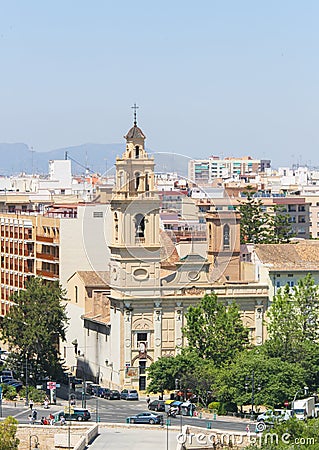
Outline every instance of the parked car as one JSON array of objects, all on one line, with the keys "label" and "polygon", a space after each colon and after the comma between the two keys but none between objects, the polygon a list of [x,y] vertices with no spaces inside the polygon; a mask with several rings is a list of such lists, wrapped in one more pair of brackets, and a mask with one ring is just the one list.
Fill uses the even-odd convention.
[{"label": "parked car", "polygon": [[108,398],[109,392],[110,394],[110,389],[108,388],[101,388],[100,386],[99,390],[99,394],[98,392],[99,397],[104,398]]},{"label": "parked car", "polygon": [[156,414],[152,412],[143,412],[127,418],[127,422],[131,423],[152,424],[163,424],[163,415]]},{"label": "parked car", "polygon": [[108,397],[109,400],[119,400],[121,399],[121,395],[119,391],[117,390],[110,390]]},{"label": "parked car", "polygon": [[134,400],[138,401],[139,400],[138,393],[136,390],[124,389],[121,393],[121,399],[128,400]]},{"label": "parked car", "polygon": [[68,414],[70,413],[64,411],[60,411],[58,414],[58,419],[59,421],[63,415],[67,421],[68,420],[73,421],[71,420],[80,421],[87,421],[91,418],[91,414],[90,413],[87,409],[81,408],[75,408],[72,410],[71,408],[71,414]]},{"label": "parked car", "polygon": [[280,409],[276,409],[274,410],[268,410],[262,414],[258,415],[257,419],[256,430],[259,431],[264,431],[267,427],[268,426],[272,426],[277,422],[281,422],[286,421],[293,417],[294,415],[293,411],[292,410]]},{"label": "parked car", "polygon": [[165,401],[161,400],[155,400],[151,402],[150,402],[148,406],[149,411],[150,410],[157,411],[165,411]]}]

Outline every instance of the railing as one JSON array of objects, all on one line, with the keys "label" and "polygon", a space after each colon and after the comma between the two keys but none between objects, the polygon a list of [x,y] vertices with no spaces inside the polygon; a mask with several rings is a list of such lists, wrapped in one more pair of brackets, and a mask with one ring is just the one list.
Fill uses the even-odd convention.
[{"label": "railing", "polygon": [[51,254],[37,252],[36,255],[37,258],[40,259],[48,260],[53,261],[57,261],[60,259],[56,256]]},{"label": "railing", "polygon": [[37,270],[37,275],[40,276],[44,277],[45,278],[58,279],[59,277],[59,275],[52,272],[40,270]]},{"label": "railing", "polygon": [[36,240],[39,241],[44,242],[53,243],[53,241],[54,241],[52,237],[44,236],[36,235]]}]

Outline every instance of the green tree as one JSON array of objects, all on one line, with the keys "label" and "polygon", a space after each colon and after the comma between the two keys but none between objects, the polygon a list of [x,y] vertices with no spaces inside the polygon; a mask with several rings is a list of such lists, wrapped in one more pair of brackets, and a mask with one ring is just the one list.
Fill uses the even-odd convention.
[{"label": "green tree", "polygon": [[308,273],[305,277],[299,280],[293,291],[293,295],[296,311],[298,314],[302,331],[302,339],[312,342],[317,342],[319,335],[319,312],[318,289],[312,276]]},{"label": "green tree", "polygon": [[301,361],[304,357],[304,348],[307,343],[317,343],[319,334],[319,312],[318,289],[311,275],[307,274],[305,277],[299,280],[296,286],[292,289],[287,285],[279,290],[275,296],[267,315],[269,320],[267,326],[269,339],[265,344],[272,356],[278,356],[285,360],[292,361]]},{"label": "green tree", "polygon": [[185,351],[184,350],[182,353],[174,357],[163,357],[152,363],[148,370],[148,378],[150,382],[148,386],[148,391],[155,393],[159,392],[163,393],[166,390],[173,390],[176,388],[175,379],[181,380],[188,376],[186,374],[193,372],[200,362],[196,354]]},{"label": "green tree", "polygon": [[188,341],[189,348],[195,352],[201,358],[212,360],[217,367],[233,358],[236,354],[244,349],[248,344],[248,329],[244,327],[239,313],[238,306],[234,303],[227,306],[218,301],[216,294],[205,295],[197,306],[190,306],[187,311],[186,316],[186,325],[183,330],[183,332]]},{"label": "green tree", "polygon": [[18,421],[14,418],[10,416],[9,416],[3,420],[5,421],[0,422],[0,449],[3,450],[17,450],[18,448],[19,442],[20,442],[18,438],[16,438],[17,427]]},{"label": "green tree", "polygon": [[267,314],[269,321],[267,325],[268,335],[269,339],[266,345],[271,355],[280,357],[286,360],[294,361],[298,356],[301,342],[301,334],[299,316],[296,312],[296,306],[293,300],[292,293],[289,286],[287,285],[279,290],[274,297],[270,308]]},{"label": "green tree", "polygon": [[13,295],[12,299],[14,303],[5,317],[1,321],[0,336],[3,341],[7,343],[12,353],[11,364],[12,369],[19,373],[23,370],[26,357],[28,361],[31,378],[34,382],[41,377],[47,376],[54,377],[60,372],[62,362],[59,355],[58,346],[59,339],[65,340],[65,335],[67,320],[65,307],[62,303],[65,294],[57,282],[47,284],[40,278],[31,278],[27,284],[26,289],[18,292]]},{"label": "green tree", "polygon": [[246,197],[245,201],[241,201],[238,209],[241,215],[240,232],[240,239],[242,244],[249,243],[259,244],[262,243],[288,243],[293,236],[292,227],[290,220],[290,216],[282,205],[275,205],[273,208],[273,214],[266,213],[262,199],[255,197],[256,191],[249,185],[244,193]]},{"label": "green tree", "polygon": [[319,446],[319,442],[318,438],[319,434],[319,421],[317,420],[303,421],[295,419],[291,419],[285,422],[280,422],[271,429],[268,430],[257,438],[257,444],[253,444],[246,448],[246,450],[255,450],[259,449],[266,450],[293,450],[297,449],[308,450],[318,450]]},{"label": "green tree", "polygon": [[240,240],[242,244],[251,243],[257,244],[260,243],[269,243],[269,215],[264,210],[264,206],[262,200],[255,197],[254,194],[257,192],[249,185],[244,193],[246,197],[245,201],[241,201],[238,209],[241,215],[240,232]]},{"label": "green tree", "polygon": [[254,402],[255,406],[264,405],[271,407],[282,406],[285,400],[292,401],[296,392],[304,387],[306,378],[306,371],[300,364],[283,361],[278,357],[269,357],[265,347],[261,346],[250,350],[245,351],[238,355],[233,362],[221,368],[215,381],[215,390],[217,393],[217,398],[224,403],[232,401],[240,405],[251,405],[252,399],[252,374],[254,381]]},{"label": "green tree", "polygon": [[273,209],[274,214],[269,217],[269,234],[268,239],[269,243],[289,243],[294,234],[292,228],[291,219],[284,206],[280,205],[275,205]]}]

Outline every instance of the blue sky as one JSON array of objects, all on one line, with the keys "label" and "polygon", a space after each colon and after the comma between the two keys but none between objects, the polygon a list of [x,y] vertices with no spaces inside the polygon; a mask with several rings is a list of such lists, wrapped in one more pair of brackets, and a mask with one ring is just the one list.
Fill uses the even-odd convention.
[{"label": "blue sky", "polygon": [[139,124],[147,136],[147,144],[153,151],[174,152],[196,157],[204,157],[213,154],[224,156],[250,155],[255,157],[272,159],[275,166],[293,163],[319,165],[319,134],[318,119],[319,91],[319,1],[269,0],[151,1],[57,0],[53,2],[2,0],[0,4],[0,48],[1,72],[0,95],[0,142],[24,142],[38,151],[90,142],[103,143],[119,143],[132,122],[131,106],[135,101],[139,106]]}]

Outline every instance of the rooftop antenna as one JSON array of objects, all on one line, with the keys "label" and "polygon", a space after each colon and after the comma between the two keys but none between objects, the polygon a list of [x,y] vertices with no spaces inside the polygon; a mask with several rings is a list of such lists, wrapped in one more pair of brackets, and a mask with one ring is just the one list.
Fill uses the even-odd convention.
[{"label": "rooftop antenna", "polygon": [[134,105],[131,107],[134,111],[134,126],[137,126],[137,109],[139,109],[139,108],[136,104],[135,102]]}]

